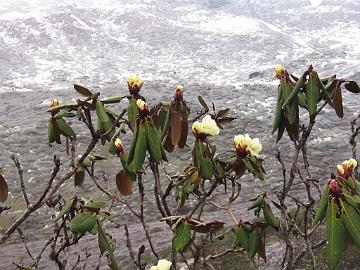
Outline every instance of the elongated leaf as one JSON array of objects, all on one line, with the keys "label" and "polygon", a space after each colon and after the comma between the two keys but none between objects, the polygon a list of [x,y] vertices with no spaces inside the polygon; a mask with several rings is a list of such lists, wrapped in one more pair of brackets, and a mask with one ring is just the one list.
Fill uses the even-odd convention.
[{"label": "elongated leaf", "polygon": [[105,99],[103,99],[100,101],[104,104],[108,104],[119,103],[123,98],[118,96],[116,97],[109,98]]},{"label": "elongated leaf", "polygon": [[189,242],[191,238],[191,232],[189,224],[185,223],[182,221],[176,226],[175,233],[175,234],[173,242],[174,248],[178,251],[182,250]]},{"label": "elongated leaf", "polygon": [[[291,125],[295,123],[295,122],[298,118],[298,107],[297,94],[286,106],[282,106],[285,111],[285,115],[288,121]],[[283,77],[281,81],[282,95],[282,99],[284,103],[290,97],[292,92],[293,92],[293,88],[291,84],[287,82],[285,77]]]},{"label": "elongated leaf", "polygon": [[96,103],[96,113],[100,121],[100,122],[104,123],[109,122],[109,117],[106,112],[103,104],[100,100],[97,100]]},{"label": "elongated leaf", "polygon": [[259,234],[255,228],[249,235],[249,249],[247,253],[250,258],[253,258],[257,252],[259,245],[260,240],[259,235]]},{"label": "elongated leaf", "polygon": [[116,174],[116,184],[119,191],[122,195],[126,196],[132,193],[133,185],[134,181],[126,174],[124,170],[121,170],[120,172]]},{"label": "elongated leaf", "polygon": [[181,136],[178,145],[178,147],[182,149],[186,144],[186,142],[188,134],[188,111],[187,107],[185,108],[184,108],[182,112],[181,123],[182,127],[181,128]]},{"label": "elongated leaf", "polygon": [[320,199],[319,204],[316,210],[314,218],[312,222],[313,227],[314,226],[325,217],[326,210],[328,205],[329,197],[329,188],[328,184],[326,184],[323,190],[323,192]]},{"label": "elongated leaf", "polygon": [[84,96],[91,96],[92,94],[92,92],[88,89],[82,86],[75,84],[74,85],[74,89],[80,94]]},{"label": "elongated leaf", "polygon": [[282,90],[283,88],[279,86],[278,89],[277,103],[276,104],[275,114],[272,131],[271,134],[273,134],[279,127],[281,123],[281,120],[283,116],[282,101]]},{"label": "elongated leaf", "polygon": [[279,226],[279,221],[275,215],[273,213],[271,208],[269,204],[266,203],[263,209],[263,211],[265,219],[266,222],[275,229],[278,230]]},{"label": "elongated leaf", "polygon": [[144,162],[146,154],[147,146],[147,139],[145,126],[142,123],[139,127],[138,135],[136,139],[135,151],[134,154],[133,159],[131,163],[130,164],[128,159],[128,168],[129,170],[134,172],[141,168],[141,167]]},{"label": "elongated leaf", "polygon": [[48,125],[48,135],[49,143],[52,143],[56,141],[56,136],[54,128],[51,120],[49,120]]},{"label": "elongated leaf", "polygon": [[333,97],[333,103],[335,110],[336,113],[339,118],[343,118],[344,113],[343,112],[342,91],[341,93],[341,89],[340,84],[339,82],[334,90]]},{"label": "elongated leaf", "polygon": [[208,110],[209,108],[205,101],[204,100],[201,96],[198,96],[198,100],[200,104],[204,109]]},{"label": "elongated leaf", "polygon": [[110,243],[107,238],[106,234],[104,230],[100,224],[99,223],[97,227],[98,229],[98,244],[101,254],[105,253],[103,252],[108,252],[110,259],[111,265],[110,263],[110,268],[113,270],[118,270],[119,268],[115,259],[115,257],[113,253],[113,249]]},{"label": "elongated leaf", "polygon": [[304,81],[304,76],[301,76],[297,82],[295,86],[290,94],[290,96],[287,92],[288,96],[282,107],[283,109],[289,104],[297,97],[300,90],[303,85]]},{"label": "elongated leaf", "polygon": [[249,236],[247,232],[246,232],[242,226],[241,226],[235,230],[235,234],[234,243],[235,246],[244,248],[247,252],[249,249],[250,242],[249,240]]},{"label": "elongated leaf", "polygon": [[360,217],[359,215],[353,207],[346,202],[341,201],[340,199],[341,211],[341,218],[344,224],[347,231],[350,235],[353,241],[358,248],[360,248]]},{"label": "elongated leaf", "polygon": [[100,200],[96,201],[90,201],[84,205],[88,208],[99,209],[103,207],[106,203],[106,201]]},{"label": "elongated leaf", "polygon": [[56,122],[59,129],[61,133],[62,134],[67,137],[75,137],[75,135],[76,135],[74,131],[66,122],[63,118],[59,118],[61,119],[56,119]]},{"label": "elongated leaf", "polygon": [[68,201],[64,206],[54,221],[55,222],[62,218],[62,217],[70,211],[72,206],[74,202],[74,199],[72,199]]},{"label": "elongated leaf", "polygon": [[77,186],[82,186],[83,183],[85,178],[85,170],[83,166],[80,166],[76,172],[75,171],[74,178],[74,184],[75,188]]},{"label": "elongated leaf", "polygon": [[247,212],[248,211],[255,208],[263,205],[265,201],[264,198],[264,196],[263,195],[259,195],[255,200],[252,205],[251,205],[247,208]]},{"label": "elongated leaf", "polygon": [[7,200],[8,196],[8,186],[3,176],[0,173],[0,202],[5,202]]},{"label": "elongated leaf", "polygon": [[309,75],[309,78],[306,89],[306,96],[309,113],[311,116],[315,114],[317,109],[317,103],[319,102],[320,96],[320,91],[317,84],[318,84],[318,77],[316,72],[315,71],[311,71]]},{"label": "elongated leaf", "polygon": [[172,114],[171,119],[171,136],[172,144],[174,145],[178,145],[179,142],[181,137],[182,129],[182,120],[179,112],[176,112]]},{"label": "elongated leaf", "polygon": [[138,108],[136,104],[136,100],[133,96],[129,101],[128,108],[127,110],[128,118],[131,124],[134,129],[136,128],[136,118],[138,114]]},{"label": "elongated leaf", "polygon": [[96,222],[96,217],[94,213],[86,212],[85,212],[77,214],[71,221],[70,224],[70,229],[72,233],[77,234],[84,234],[89,231],[93,228]]},{"label": "elongated leaf", "polygon": [[356,82],[354,81],[348,81],[348,82],[344,84],[346,85],[344,85],[347,90],[353,93],[360,93],[360,88]]},{"label": "elongated leaf", "polygon": [[200,168],[201,174],[205,179],[211,180],[211,179],[213,176],[213,165],[211,161],[209,159],[205,158],[202,161],[201,166],[201,170]]},{"label": "elongated leaf", "polygon": [[132,141],[129,153],[128,155],[126,164],[128,165],[133,161],[135,153],[136,144],[139,132],[139,130],[136,130],[134,135]]},{"label": "elongated leaf", "polygon": [[327,250],[327,258],[329,266],[332,270],[338,264],[342,256],[344,248],[345,242],[346,232],[345,228],[341,219],[337,217],[337,214],[339,209],[335,201],[331,201],[327,207],[326,222],[326,228]]},{"label": "elongated leaf", "polygon": [[202,142],[200,140],[196,140],[195,143],[194,150],[195,166],[197,166],[197,168],[201,169],[201,164],[203,163],[203,159],[202,146],[201,147]]},{"label": "elongated leaf", "polygon": [[156,129],[151,121],[147,121],[143,124],[145,127],[146,131],[146,135],[148,146],[149,152],[151,157],[154,161],[159,162],[161,159],[162,161],[161,143],[159,135],[157,129]]},{"label": "elongated leaf", "polygon": [[276,143],[278,143],[281,139],[284,133],[286,127],[285,124],[285,120],[283,116],[280,121],[280,126],[279,124],[278,132],[276,140]]}]

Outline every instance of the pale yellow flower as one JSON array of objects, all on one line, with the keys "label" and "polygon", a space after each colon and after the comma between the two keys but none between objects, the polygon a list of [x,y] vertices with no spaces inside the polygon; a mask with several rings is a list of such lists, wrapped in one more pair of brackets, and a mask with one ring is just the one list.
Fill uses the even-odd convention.
[{"label": "pale yellow flower", "polygon": [[279,65],[275,67],[275,69],[274,76],[279,79],[281,78],[281,75],[284,74],[282,73],[286,71],[286,69],[283,65]]},{"label": "pale yellow flower", "polygon": [[195,135],[214,136],[219,134],[220,132],[220,130],[216,123],[217,122],[213,119],[212,119],[210,115],[208,115],[203,118],[202,122],[197,121],[193,123],[192,128],[192,130]]},{"label": "pale yellow flower", "polygon": [[182,94],[183,92],[184,87],[182,85],[178,85],[176,88],[176,91],[180,91]]},{"label": "pale yellow flower", "polygon": [[60,102],[56,99],[54,98],[52,98],[50,102],[50,106],[51,108],[55,107],[60,106]]},{"label": "pale yellow flower", "polygon": [[149,269],[152,270],[170,270],[170,268],[172,264],[173,263],[165,259],[161,259],[160,261],[159,259],[157,266],[153,266]]},{"label": "pale yellow flower", "polygon": [[142,86],[144,82],[137,76],[135,75],[131,76],[129,76],[127,82],[129,91],[132,93],[138,93]]},{"label": "pale yellow flower", "polygon": [[142,100],[143,99],[138,99],[136,103],[138,108],[142,111],[146,109],[147,107],[147,103]]},{"label": "pale yellow flower", "polygon": [[253,139],[247,134],[243,135],[235,135],[234,138],[234,144],[238,154],[241,156],[245,156],[250,155],[257,157],[258,155],[262,150],[262,146],[258,138]]}]

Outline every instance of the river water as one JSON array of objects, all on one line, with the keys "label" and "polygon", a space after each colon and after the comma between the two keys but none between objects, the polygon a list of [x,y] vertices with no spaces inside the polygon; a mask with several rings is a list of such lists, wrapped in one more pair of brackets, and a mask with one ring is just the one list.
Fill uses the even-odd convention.
[{"label": "river water", "polygon": [[[101,1],[89,0],[72,1],[68,0],[2,0],[0,4],[0,137],[0,164],[9,183],[10,195],[8,203],[12,208],[6,215],[0,217],[0,232],[19,215],[23,205],[17,175],[9,157],[13,153],[18,155],[24,168],[27,188],[31,198],[35,199],[51,173],[52,158],[54,154],[64,157],[64,146],[49,147],[47,143],[47,106],[52,96],[63,100],[75,97],[72,84],[77,83],[102,92],[103,96],[123,95],[127,93],[126,78],[132,74],[139,74],[145,81],[142,92],[151,104],[164,99],[171,99],[174,87],[179,83],[185,86],[185,97],[189,102],[193,116],[198,107],[196,99],[200,94],[220,107],[229,107],[237,120],[228,125],[221,138],[214,138],[214,142],[226,151],[232,148],[232,138],[234,134],[247,133],[254,137],[259,137],[264,146],[265,167],[268,173],[266,183],[256,182],[250,177],[244,179],[240,203],[247,202],[249,198],[265,190],[275,191],[281,184],[280,171],[273,156],[278,149],[283,151],[284,160],[289,161],[292,146],[286,138],[276,147],[274,137],[270,136],[273,109],[276,97],[276,83],[272,74],[275,65],[282,63],[296,74],[300,74],[311,63],[322,76],[338,73],[338,76],[360,81],[360,0],[341,1],[301,0],[262,1],[258,0],[202,0],[172,1],[158,0],[136,1],[110,0]],[[337,163],[350,156],[350,147],[347,139],[350,132],[349,123],[360,111],[359,96],[344,93],[345,117],[339,121],[331,109],[326,109],[319,119],[310,142],[309,153],[312,172],[324,182]],[[49,212],[45,209],[38,212],[24,227],[38,233],[42,227],[52,227],[48,222]],[[75,190],[69,182],[63,188],[69,195],[77,193],[89,198],[95,190],[88,178],[83,189]],[[105,172],[111,180],[120,166],[118,160],[114,158],[102,163],[99,175]],[[174,172],[191,158],[186,150],[177,152],[180,159],[173,158],[168,166],[169,170]],[[86,146],[86,131],[79,129],[79,151]],[[7,258],[4,266],[11,264],[16,258]],[[244,216],[246,211],[235,208],[238,214]],[[113,107],[119,111],[126,105],[121,104]],[[119,209],[117,215],[126,214],[125,209]],[[18,251],[19,258],[26,253]],[[305,120],[307,112],[301,111]],[[151,181],[146,186],[151,191]],[[137,196],[129,199],[136,202]]]}]

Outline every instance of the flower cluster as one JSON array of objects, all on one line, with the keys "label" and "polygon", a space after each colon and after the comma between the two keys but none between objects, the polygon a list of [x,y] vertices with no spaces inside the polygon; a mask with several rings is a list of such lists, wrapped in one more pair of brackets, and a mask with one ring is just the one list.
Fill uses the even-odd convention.
[{"label": "flower cluster", "polygon": [[357,162],[355,159],[351,158],[351,159],[343,161],[342,164],[337,165],[337,170],[340,177],[346,178],[350,176],[355,168],[357,167]]},{"label": "flower cluster", "polygon": [[127,84],[128,84],[128,88],[131,94],[138,94],[144,82],[137,76],[133,75],[133,76],[128,77]]},{"label": "flower cluster", "polygon": [[249,155],[257,157],[260,152],[261,152],[262,148],[262,146],[258,138],[253,139],[247,134],[243,135],[236,135],[234,138],[234,143],[236,150],[237,153],[239,157],[245,157]]},{"label": "flower cluster", "polygon": [[219,134],[220,132],[220,130],[216,123],[216,121],[212,119],[210,115],[208,115],[203,118],[202,122],[197,121],[193,123],[192,128],[193,133],[196,138],[203,138],[207,136],[214,136]]},{"label": "flower cluster", "polygon": [[275,67],[274,77],[279,78],[277,79],[281,79],[282,74],[283,74],[287,71],[285,67],[283,65],[279,65]]},{"label": "flower cluster", "polygon": [[171,262],[165,259],[161,259],[160,261],[159,259],[157,266],[153,266],[149,269],[152,270],[170,270],[170,268],[172,264]]}]

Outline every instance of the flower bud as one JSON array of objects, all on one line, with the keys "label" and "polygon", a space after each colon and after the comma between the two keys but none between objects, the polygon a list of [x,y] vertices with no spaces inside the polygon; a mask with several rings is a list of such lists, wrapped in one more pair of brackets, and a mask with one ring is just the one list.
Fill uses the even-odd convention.
[{"label": "flower bud", "polygon": [[183,97],[183,86],[181,85],[179,85],[176,87],[174,99],[180,99],[180,101]]},{"label": "flower bud", "polygon": [[258,138],[253,139],[247,134],[243,135],[236,135],[234,138],[234,143],[237,154],[240,157],[245,157],[249,155],[257,157],[258,155],[262,150],[262,146]]},{"label": "flower bud", "polygon": [[147,103],[142,100],[143,99],[138,99],[136,103],[138,108],[142,111],[146,110],[147,108]]},{"label": "flower bud", "polygon": [[51,108],[55,107],[60,106],[60,102],[56,99],[54,98],[52,98],[50,102],[50,106]]},{"label": "flower bud", "polygon": [[285,67],[283,65],[279,65],[275,67],[274,77],[279,78],[277,79],[281,79],[281,76],[287,71]]},{"label": "flower bud", "polygon": [[137,76],[135,75],[131,76],[129,76],[127,81],[129,92],[132,94],[138,94],[144,82]]},{"label": "flower bud", "polygon": [[336,180],[335,179],[331,179],[329,183],[329,187],[330,191],[333,196],[339,197],[341,193],[341,189]]},{"label": "flower bud", "polygon": [[115,145],[117,155],[119,156],[124,153],[124,150],[122,142],[119,138],[117,138],[114,143]]}]

